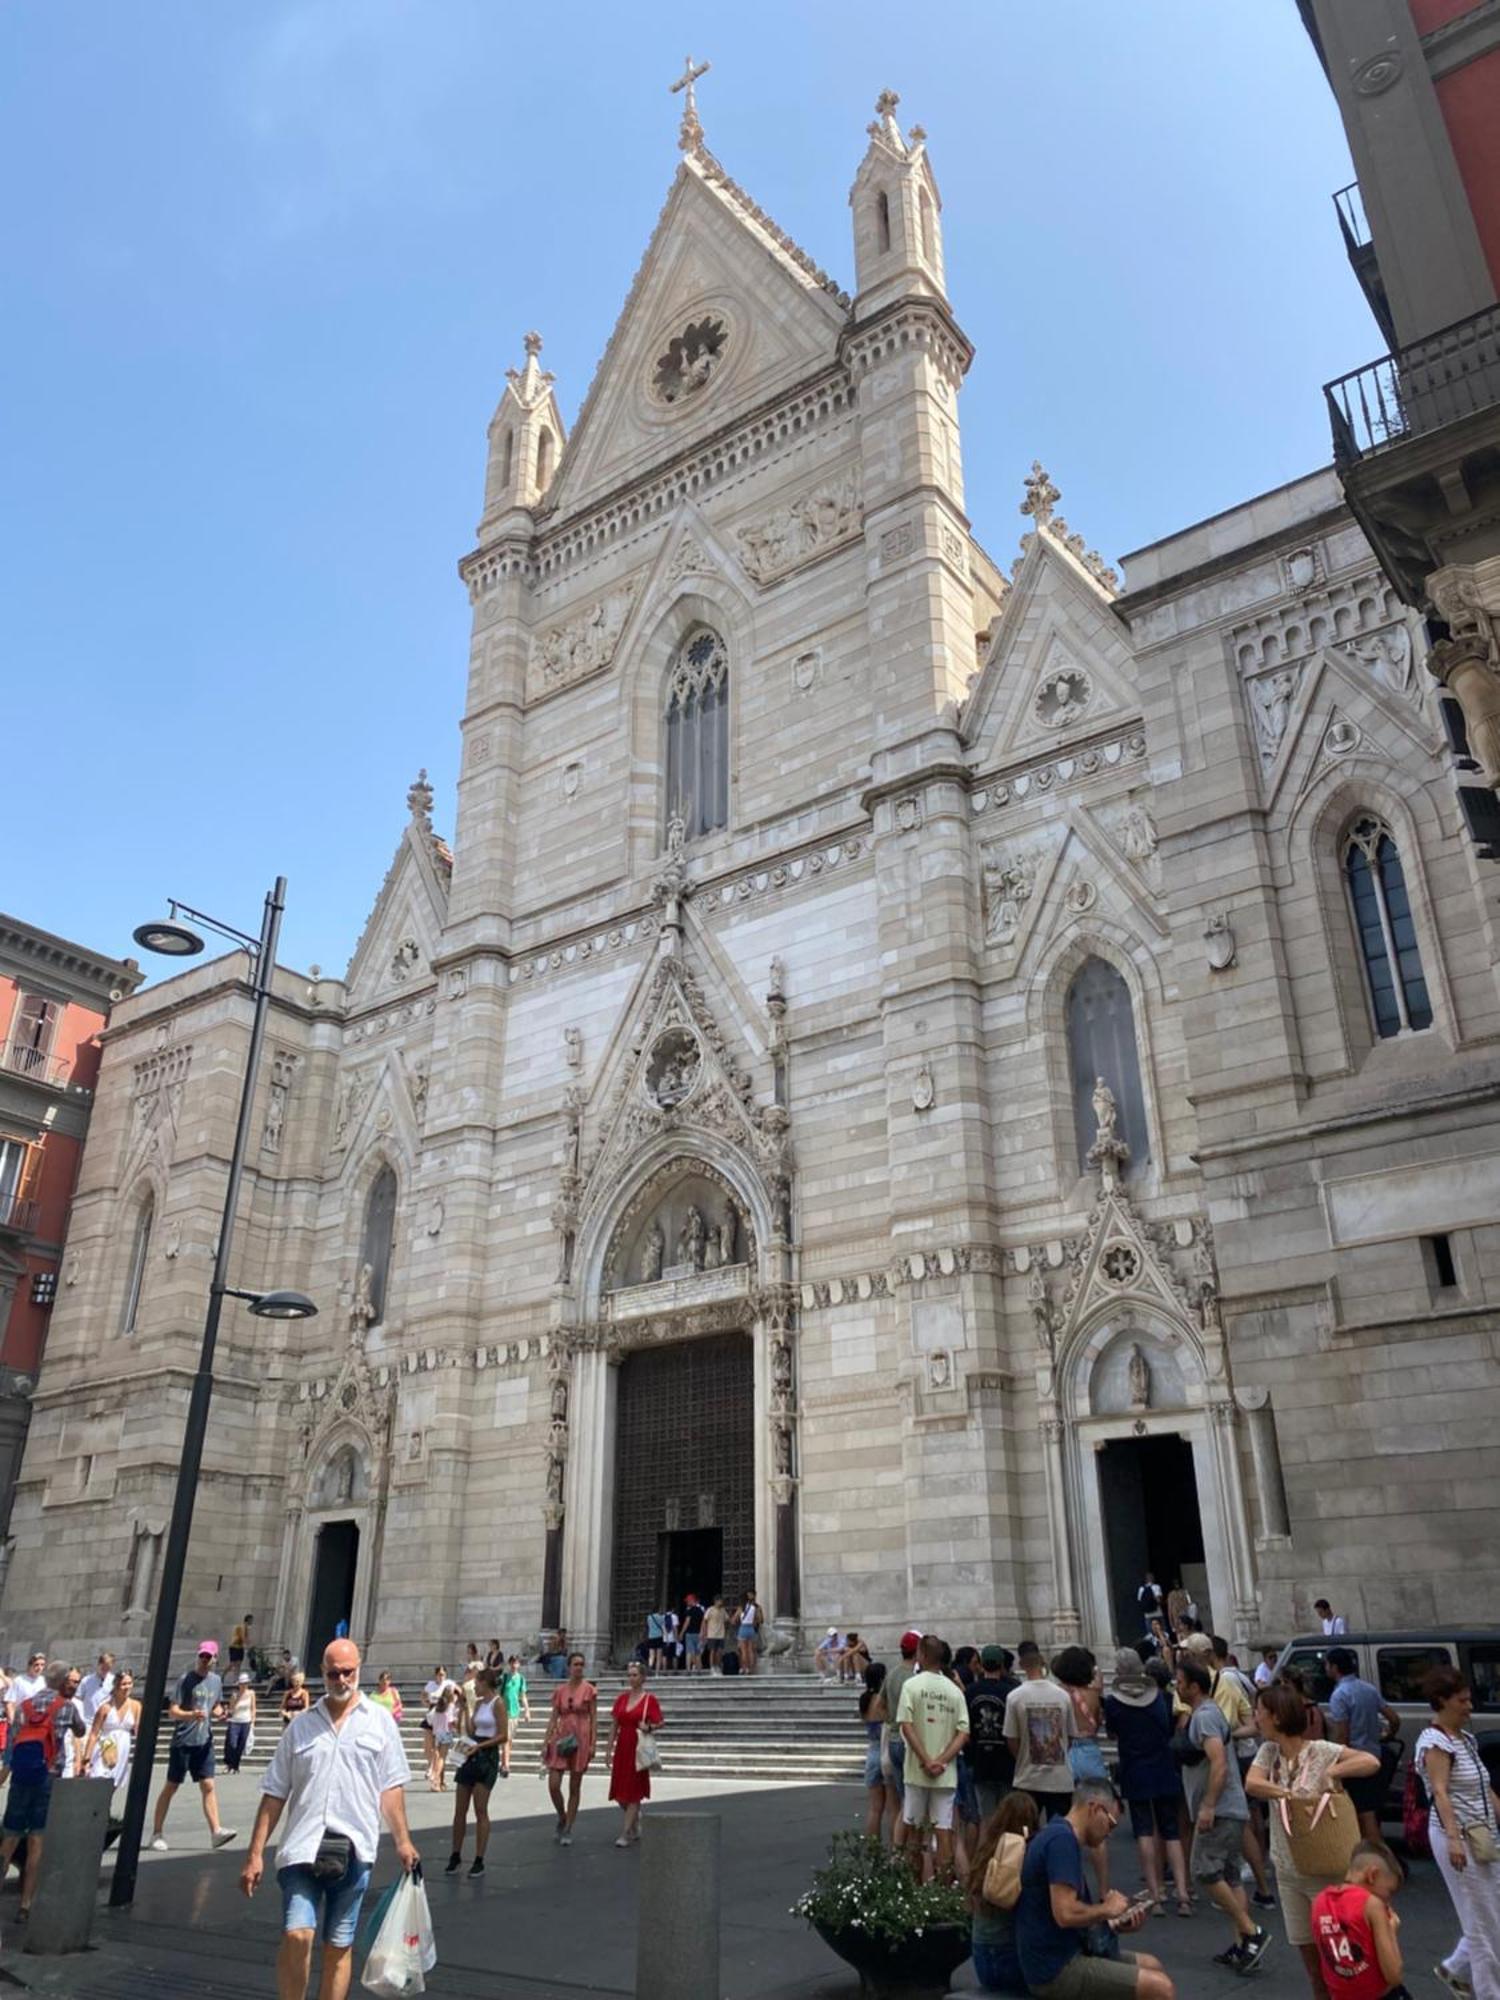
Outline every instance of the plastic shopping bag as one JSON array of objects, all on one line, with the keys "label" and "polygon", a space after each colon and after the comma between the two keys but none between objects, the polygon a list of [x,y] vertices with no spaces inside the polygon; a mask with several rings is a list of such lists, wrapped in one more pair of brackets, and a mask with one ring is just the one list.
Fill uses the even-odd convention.
[{"label": "plastic shopping bag", "polygon": [[386,2000],[404,2000],[405,1996],[426,1992],[425,1975],[437,1964],[426,1892],[417,1874],[404,1874],[387,1906],[366,1963],[361,1982],[361,1988]]}]

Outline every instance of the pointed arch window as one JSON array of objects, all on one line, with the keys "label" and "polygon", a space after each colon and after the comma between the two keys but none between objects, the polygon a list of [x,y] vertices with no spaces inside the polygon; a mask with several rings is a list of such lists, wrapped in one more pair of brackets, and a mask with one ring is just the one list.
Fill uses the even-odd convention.
[{"label": "pointed arch window", "polygon": [[511,482],[513,469],[515,435],[513,428],[507,428],[503,436],[501,483],[508,488]]},{"label": "pointed arch window", "polygon": [[919,224],[922,256],[931,265],[935,260],[935,220],[933,204],[930,195],[924,187],[919,193]]},{"label": "pointed arch window", "polygon": [[1377,1035],[1383,1039],[1432,1026],[1433,1015],[1399,852],[1387,823],[1375,814],[1364,814],[1353,823],[1344,841],[1343,868],[1364,975],[1368,1003]]},{"label": "pointed arch window", "polygon": [[1097,1079],[1103,1077],[1116,1099],[1119,1135],[1130,1148],[1125,1177],[1135,1176],[1150,1160],[1150,1144],[1131,994],[1123,976],[1105,960],[1091,955],[1078,970],[1069,987],[1065,1007],[1071,1084],[1079,1173],[1089,1170],[1087,1156],[1097,1134],[1092,1099]]},{"label": "pointed arch window", "polygon": [[539,494],[544,494],[551,479],[553,467],[553,436],[549,428],[544,427],[539,431],[536,452],[536,482]]},{"label": "pointed arch window", "polygon": [[721,636],[705,626],[691,631],[675,656],[668,682],[666,712],[666,821],[681,818],[689,840],[728,825],[728,653]]},{"label": "pointed arch window", "polygon": [[393,1169],[386,1164],[380,1170],[371,1186],[366,1204],[361,1244],[358,1284],[361,1295],[366,1294],[372,1324],[384,1321],[391,1263],[398,1192],[397,1178]]},{"label": "pointed arch window", "polygon": [[131,1241],[130,1253],[118,1330],[123,1337],[135,1333],[140,1308],[154,1222],[154,1198],[148,1195],[138,1209]]},{"label": "pointed arch window", "polygon": [[877,248],[882,253],[889,252],[892,246],[890,205],[888,193],[881,189],[876,196]]}]

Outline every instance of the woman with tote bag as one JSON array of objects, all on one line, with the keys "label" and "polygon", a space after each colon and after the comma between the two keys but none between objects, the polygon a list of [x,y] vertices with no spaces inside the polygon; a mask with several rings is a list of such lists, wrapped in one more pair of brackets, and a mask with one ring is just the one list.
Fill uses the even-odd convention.
[{"label": "woman with tote bag", "polygon": [[1474,1700],[1468,1683],[1454,1667],[1440,1665],[1429,1674],[1423,1689],[1435,1714],[1417,1740],[1413,1760],[1432,1803],[1427,1836],[1462,1929],[1461,1942],[1442,1964],[1442,1975],[1455,1991],[1467,1980],[1475,2000],[1500,2000],[1500,1810],[1475,1738],[1467,1727]]}]

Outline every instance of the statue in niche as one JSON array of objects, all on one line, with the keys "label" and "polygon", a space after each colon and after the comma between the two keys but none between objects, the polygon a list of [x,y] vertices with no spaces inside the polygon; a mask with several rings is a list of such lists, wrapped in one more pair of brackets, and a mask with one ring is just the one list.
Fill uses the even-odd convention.
[{"label": "statue in niche", "polygon": [[679,1265],[686,1265],[696,1272],[704,1268],[706,1232],[703,1216],[696,1204],[689,1204],[678,1234],[676,1261]]},{"label": "statue in niche", "polygon": [[353,1493],[354,1469],[352,1455],[344,1451],[336,1459],[332,1468],[331,1499],[334,1504],[342,1504],[351,1501]]},{"label": "statue in niche", "polygon": [[1296,677],[1293,672],[1283,671],[1255,684],[1254,690],[1255,708],[1262,757],[1267,763],[1273,759],[1285,733],[1296,688]]},{"label": "statue in niche", "polygon": [[640,1259],[640,1281],[644,1283],[656,1282],[661,1279],[666,1247],[664,1232],[659,1221],[653,1221],[643,1243]]},{"label": "statue in niche", "polygon": [[1126,810],[1121,823],[1121,848],[1127,859],[1138,864],[1143,863],[1155,855],[1159,842],[1154,820],[1145,807],[1132,803]]},{"label": "statue in niche", "polygon": [[368,1261],[360,1266],[356,1280],[349,1318],[351,1333],[361,1335],[376,1319],[377,1315],[373,1295],[373,1267]]},{"label": "statue in niche", "polygon": [[783,1477],[790,1477],[792,1472],[792,1439],[790,1429],[779,1425],[773,1432],[776,1475]]},{"label": "statue in niche", "polygon": [[576,1070],[581,1068],[583,1059],[583,1040],[581,1030],[574,1025],[564,1029],[565,1060],[569,1068]]},{"label": "statue in niche", "polygon": [[792,1356],[790,1347],[784,1340],[773,1343],[771,1351],[773,1392],[779,1397],[789,1397],[792,1389]]},{"label": "statue in niche", "polygon": [[279,1152],[284,1126],[286,1094],[284,1085],[273,1083],[270,1090],[262,1140],[263,1150],[273,1153]]},{"label": "statue in niche", "polygon": [[716,1259],[718,1266],[726,1268],[735,1263],[736,1216],[732,1205],[726,1208],[716,1233]]},{"label": "statue in niche", "polygon": [[551,1419],[554,1424],[566,1424],[568,1411],[568,1385],[566,1375],[559,1373],[553,1376],[551,1391]]},{"label": "statue in niche", "polygon": [[1131,1410],[1144,1410],[1150,1407],[1151,1379],[1150,1363],[1142,1347],[1137,1343],[1131,1347],[1128,1364],[1128,1383]]},{"label": "statue in niche", "polygon": [[407,1446],[407,1461],[415,1461],[420,1459],[422,1446],[422,1434],[418,1429],[409,1434]]},{"label": "statue in niche", "polygon": [[1116,1100],[1112,1091],[1103,1077],[1097,1077],[1092,1097],[1092,1106],[1096,1121],[1096,1143],[1115,1140],[1118,1114]]},{"label": "statue in niche", "polygon": [[549,1503],[560,1507],[563,1499],[564,1461],[559,1455],[549,1455],[546,1482],[546,1496]]}]

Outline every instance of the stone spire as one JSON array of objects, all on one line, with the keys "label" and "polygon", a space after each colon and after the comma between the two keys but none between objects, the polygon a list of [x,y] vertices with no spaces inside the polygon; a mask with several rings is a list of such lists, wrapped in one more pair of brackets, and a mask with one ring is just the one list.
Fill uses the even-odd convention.
[{"label": "stone spire", "polygon": [[933,297],[946,301],[939,193],[927,153],[925,130],[914,124],[904,137],[895,116],[901,99],[895,91],[886,89],[876,98],[876,116],[867,128],[870,142],[849,196],[853,213],[858,312],[863,316],[904,298]]},{"label": "stone spire", "polygon": [[434,801],[434,791],[428,779],[427,769],[422,767],[407,794],[407,805],[412,818],[425,832],[432,833],[431,813]]},{"label": "stone spire", "polygon": [[684,93],[685,99],[679,131],[678,148],[686,154],[696,154],[703,149],[704,131],[697,112],[695,86],[698,80],[710,71],[711,65],[708,61],[697,65],[689,54],[685,59],[684,74],[669,86],[671,94]]},{"label": "stone spire", "polygon": [[478,535],[482,543],[499,518],[517,508],[534,509],[545,496],[558,463],[565,433],[553,390],[555,377],[539,365],[543,337],[531,330],[524,337],[524,366],[506,370],[506,387],[490,426],[484,517]]}]

